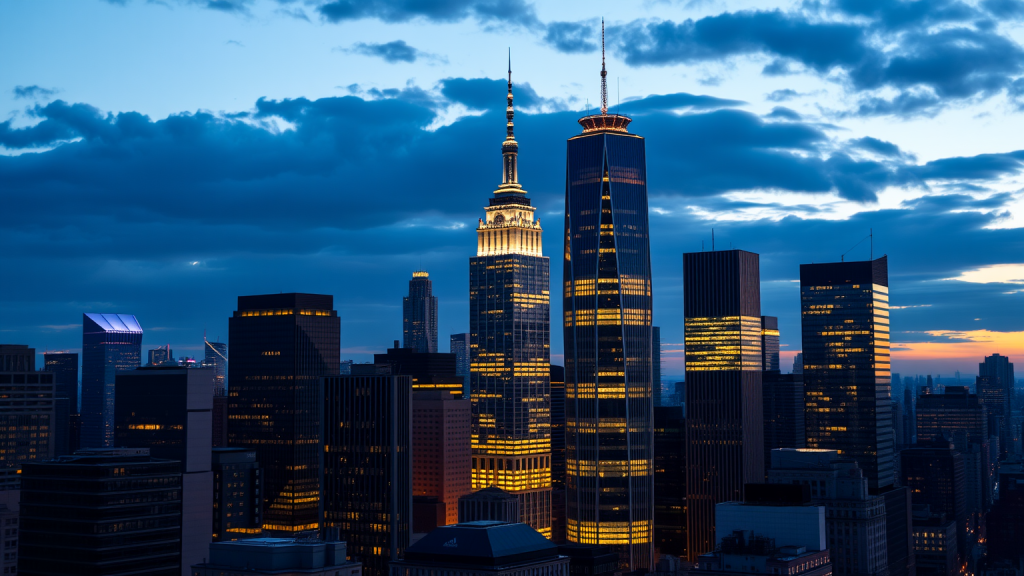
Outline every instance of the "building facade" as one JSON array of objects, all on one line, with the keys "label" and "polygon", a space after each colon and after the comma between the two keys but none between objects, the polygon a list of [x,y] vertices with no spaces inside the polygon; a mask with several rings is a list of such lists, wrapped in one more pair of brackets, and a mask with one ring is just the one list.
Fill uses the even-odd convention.
[{"label": "building facade", "polygon": [[715,548],[715,508],[718,503],[743,500],[744,484],[764,481],[764,446],[759,258],[757,254],[740,250],[688,253],[683,255],[686,378],[687,468],[687,554],[691,561]]},{"label": "building facade", "polygon": [[804,448],[806,444],[805,431],[805,421],[804,388],[801,374],[781,374],[778,370],[762,372],[762,391],[764,438],[764,458],[766,469],[771,462],[771,451],[778,448]]},{"label": "building facade", "polygon": [[456,374],[464,379],[464,395],[468,398],[470,394],[470,379],[471,369],[470,338],[469,333],[460,333],[450,335],[450,353],[455,354],[456,358]]},{"label": "building facade", "polygon": [[686,556],[686,448],[686,423],[681,406],[654,406],[654,531],[655,549],[659,555]]},{"label": "building facade", "polygon": [[35,349],[24,345],[0,345],[0,419],[0,468],[10,470],[11,479],[16,482],[17,468],[27,461],[52,458],[54,454],[57,413],[55,403],[55,375],[50,372],[36,372],[35,367]]},{"label": "building facade", "polygon": [[219,342],[210,342],[204,338],[204,346],[205,356],[201,364],[202,367],[213,369],[213,384],[215,396],[222,396],[225,394],[227,382],[228,358],[227,344]]},{"label": "building facade", "polygon": [[999,437],[999,459],[1005,459],[1011,452],[1017,436],[1013,427],[1013,401],[1015,393],[1014,369],[1008,358],[999,354],[992,354],[979,364],[979,375],[976,382],[976,390],[981,401],[986,404],[991,431]]},{"label": "building facade", "polygon": [[769,316],[761,316],[761,337],[762,359],[762,371],[780,371],[780,335],[778,327],[778,318]]},{"label": "building facade", "polygon": [[971,531],[966,501],[966,478],[964,458],[947,440],[937,440],[929,443],[920,442],[915,446],[901,452],[901,467],[903,484],[911,490],[913,506],[929,506],[931,514],[942,514],[947,519],[956,523],[956,542],[960,558],[965,561],[971,543],[967,539]]},{"label": "building facade", "polygon": [[413,496],[431,498],[444,506],[444,520],[441,525],[459,523],[458,506],[459,497],[471,492],[471,411],[470,400],[454,396],[445,390],[414,392],[412,402],[412,448]]},{"label": "building facade", "polygon": [[458,362],[457,355],[453,353],[420,352],[412,348],[399,348],[396,340],[395,347],[388,349],[386,354],[374,354],[374,364],[378,366],[387,365],[390,369],[390,374],[412,376],[413,392],[436,390],[445,391],[454,396],[461,398],[464,394],[464,380],[458,373]]},{"label": "building facade", "polygon": [[260,535],[262,531],[262,521],[261,470],[254,451],[238,448],[212,448],[213,490],[213,541],[244,539]]},{"label": "building facade", "polygon": [[522,521],[546,536],[551,536],[551,456],[549,371],[550,361],[550,323],[549,260],[542,253],[542,230],[526,193],[518,181],[518,147],[513,130],[513,102],[511,76],[509,71],[507,103],[507,135],[502,145],[503,161],[503,180],[485,209],[486,219],[479,220],[477,256],[470,259],[470,300],[471,394],[473,410],[473,490],[496,486],[521,497]]},{"label": "building facade", "polygon": [[349,375],[324,378],[323,462],[324,470],[323,506],[325,526],[335,529],[341,540],[346,541],[351,558],[362,563],[366,576],[386,576],[390,563],[398,559],[409,545],[412,529],[413,476],[412,471],[412,385],[410,376],[392,375]]},{"label": "building facade", "polygon": [[347,551],[346,542],[327,542],[312,538],[281,539],[277,538],[254,538],[240,541],[216,542],[209,546],[209,560],[192,566],[190,574],[194,576],[362,576],[361,564],[346,560]]},{"label": "building facade", "polygon": [[333,297],[328,295],[286,293],[238,297],[238,309],[229,320],[230,364],[228,395],[228,446],[254,450],[263,469],[263,529],[273,534],[291,534],[320,528],[321,460],[322,456],[321,419],[323,397],[321,377],[338,373],[340,362],[340,323],[333,305]]},{"label": "building facade", "polygon": [[808,448],[838,450],[843,456],[855,459],[863,470],[873,493],[894,485],[894,442],[891,424],[889,304],[887,257],[883,257],[872,261],[800,265],[802,328],[803,377],[806,394],[806,435]]},{"label": "building facade", "polygon": [[114,390],[115,378],[118,371],[133,370],[141,365],[141,347],[143,330],[134,315],[122,314],[98,314],[88,313],[83,315],[83,334],[80,443],[83,448],[99,448],[112,446],[114,435]]},{"label": "building facade", "polygon": [[[653,394],[652,307],[645,140],[628,132],[630,117],[607,113],[607,98],[603,89],[601,113],[579,119],[584,132],[567,140],[563,292],[566,405],[566,494],[567,542],[615,546],[625,570],[653,570]],[[602,64],[602,84],[607,74]]]},{"label": "building facade", "polygon": [[403,298],[403,348],[408,348],[423,353],[438,353],[437,340],[437,298],[432,295],[432,282],[427,271],[415,271],[409,283],[409,295]]},{"label": "building facade", "polygon": [[517,523],[520,516],[520,502],[518,497],[494,486],[460,497],[458,502],[459,512],[459,523],[463,523],[483,521],[493,521],[507,523]]}]

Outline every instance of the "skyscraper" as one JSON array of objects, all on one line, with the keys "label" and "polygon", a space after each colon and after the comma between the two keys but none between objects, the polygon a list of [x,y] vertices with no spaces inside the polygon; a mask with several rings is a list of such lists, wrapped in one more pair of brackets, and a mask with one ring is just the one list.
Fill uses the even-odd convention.
[{"label": "skyscraper", "polygon": [[379,366],[390,366],[390,374],[412,376],[413,391],[442,390],[460,398],[464,396],[464,380],[457,373],[457,356],[451,353],[419,352],[412,348],[399,348],[397,339],[394,348],[388,349],[386,354],[374,354],[374,365]]},{"label": "skyscraper", "polygon": [[254,451],[238,448],[220,448],[214,447],[212,451],[213,489],[213,525],[212,536],[215,541],[231,540],[256,536],[262,532],[262,523],[261,470]]},{"label": "skyscraper", "polygon": [[[433,522],[434,526],[458,523],[458,499],[471,491],[471,413],[470,400],[455,396],[442,389],[414,392],[412,402],[412,419],[413,441],[412,447],[413,497],[427,498],[441,505],[444,510],[444,522]],[[418,522],[420,514],[414,509],[414,522]]]},{"label": "skyscraper", "polygon": [[764,458],[759,255],[741,250],[688,253],[683,255],[686,377],[687,471],[687,554],[691,561],[715,548],[715,505],[722,502],[743,501],[744,484],[764,482]]},{"label": "skyscraper", "polygon": [[652,326],[652,393],[654,406],[663,406],[661,374],[661,334],[660,327]]},{"label": "skyscraper", "polygon": [[174,359],[173,352],[170,348],[169,344],[153,349],[147,351],[148,361],[147,366],[177,365]]},{"label": "skyscraper", "polygon": [[450,352],[456,355],[456,374],[464,378],[464,392],[466,397],[469,398],[470,380],[470,366],[471,362],[469,333],[460,333],[450,335]]},{"label": "skyscraper", "polygon": [[0,469],[8,469],[12,478],[16,478],[17,468],[27,461],[48,459],[54,457],[55,441],[54,437],[55,407],[55,375],[49,372],[36,372],[35,367],[36,350],[25,345],[0,345]]},{"label": "skyscraper", "polygon": [[681,406],[654,406],[654,529],[655,547],[660,555],[668,554],[679,557],[686,556],[686,468],[685,464],[686,446],[685,420]]},{"label": "skyscraper", "polygon": [[228,442],[230,446],[254,450],[263,469],[264,530],[279,534],[289,534],[319,528],[320,488],[322,448],[320,437],[323,395],[321,377],[338,373],[340,361],[340,324],[330,295],[286,293],[255,296],[239,296],[237,310],[229,320],[230,361]]},{"label": "skyscraper", "polygon": [[473,412],[473,490],[495,486],[520,496],[522,521],[546,536],[551,537],[551,452],[549,371],[550,367],[549,261],[542,253],[540,221],[533,218],[535,210],[518,180],[518,145],[513,132],[513,103],[511,74],[509,70],[507,105],[507,135],[502,145],[503,161],[502,182],[485,208],[486,218],[479,221],[477,256],[470,259],[470,297],[471,389]]},{"label": "skyscraper", "polygon": [[224,395],[227,382],[228,355],[227,344],[219,342],[210,342],[204,338],[204,343],[205,357],[202,363],[202,367],[213,369],[213,378],[214,396],[220,396]]},{"label": "skyscraper", "polygon": [[607,113],[606,70],[602,61],[602,112],[579,119],[584,132],[567,140],[564,252],[564,344],[566,391],[567,541],[576,543],[616,545],[622,565],[630,570],[653,570],[653,481],[652,302],[645,150],[644,138],[628,132],[630,117]]},{"label": "skyscraper", "polygon": [[968,541],[969,527],[969,518],[966,503],[966,482],[964,458],[948,441],[942,439],[929,442],[920,441],[918,445],[900,452],[904,485],[911,489],[914,506],[928,505],[934,514],[945,514],[948,520],[955,520],[957,527],[957,547],[961,559],[966,560],[966,554],[972,543]]},{"label": "skyscraper", "polygon": [[70,411],[75,414],[79,413],[79,355],[75,353],[54,352],[44,354],[45,371],[54,373],[55,393],[55,398],[68,398]]},{"label": "skyscraper", "polygon": [[778,327],[778,318],[769,316],[761,316],[761,336],[762,358],[762,371],[780,371],[780,335]]},{"label": "skyscraper", "polygon": [[777,371],[763,371],[762,376],[762,389],[765,465],[766,469],[771,462],[771,450],[779,448],[805,448],[805,407],[802,374],[782,374]]},{"label": "skyscraper", "polygon": [[418,352],[437,353],[437,298],[432,295],[432,282],[427,271],[415,271],[412,278],[409,282],[409,295],[403,298],[403,347],[412,349]]},{"label": "skyscraper", "polygon": [[86,313],[83,317],[83,342],[81,408],[81,430],[80,443],[83,448],[99,448],[112,446],[114,435],[114,389],[116,372],[135,369],[141,365],[141,347],[143,330],[134,316],[125,314],[102,314]]},{"label": "skyscraper", "polygon": [[804,383],[806,394],[806,431],[808,448],[838,450],[843,456],[855,459],[863,470],[873,494],[894,484],[893,437],[891,423],[888,288],[887,258],[883,257],[872,261],[801,265],[802,350],[804,357]]},{"label": "skyscraper", "polygon": [[979,364],[979,375],[977,379],[976,388],[978,395],[982,402],[986,404],[990,425],[991,434],[999,436],[999,458],[1004,460],[1011,451],[1015,435],[1012,429],[1013,399],[1015,394],[1014,387],[1014,374],[1013,365],[1008,358],[999,354],[994,354],[985,358],[984,362]]}]

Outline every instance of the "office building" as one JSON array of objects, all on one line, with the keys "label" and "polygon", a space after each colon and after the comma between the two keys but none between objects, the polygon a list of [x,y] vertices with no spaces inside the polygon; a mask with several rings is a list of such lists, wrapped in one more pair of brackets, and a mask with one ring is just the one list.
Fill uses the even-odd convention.
[{"label": "office building", "polygon": [[566,478],[565,441],[565,371],[563,366],[551,365],[550,372],[551,419],[552,481],[552,541],[559,545],[566,541],[566,491],[565,482]]},{"label": "office building", "polygon": [[447,576],[568,576],[568,558],[559,554],[556,546],[535,530],[524,524],[512,524],[483,521],[440,527],[425,536],[407,550],[403,559],[392,563],[390,576],[434,576],[440,574]]},{"label": "office building", "polygon": [[958,574],[957,530],[956,522],[943,513],[933,513],[928,505],[915,505],[913,509],[913,537],[917,571],[917,576],[954,576]]},{"label": "office building", "polygon": [[323,408],[321,376],[337,374],[340,361],[340,326],[331,295],[286,293],[238,297],[238,309],[229,320],[229,355],[228,446],[253,449],[263,469],[263,528],[272,534],[291,534],[320,528],[320,487],[322,450],[320,418]]},{"label": "office building", "polygon": [[715,505],[721,502],[742,501],[744,484],[764,481],[764,446],[759,258],[757,254],[739,250],[684,253],[684,296],[686,379],[687,467],[687,554],[691,561],[715,548]]},{"label": "office building", "polygon": [[573,544],[558,545],[558,553],[569,558],[569,567],[568,572],[569,576],[614,576],[621,573],[618,568],[619,564],[619,557],[612,546]]},{"label": "office building", "polygon": [[29,460],[53,458],[54,452],[54,432],[56,419],[54,374],[49,372],[36,372],[35,367],[35,349],[24,345],[0,345],[0,468],[10,469],[16,482],[16,468]]},{"label": "office building", "polygon": [[550,364],[549,261],[542,253],[540,221],[534,218],[535,210],[518,180],[518,145],[513,132],[513,102],[511,76],[509,71],[507,102],[507,133],[502,145],[503,163],[502,181],[485,208],[486,220],[479,219],[477,256],[470,258],[470,286],[471,392],[473,404],[473,490],[496,486],[521,497],[521,521],[551,537],[551,457],[549,369]]},{"label": "office building", "polygon": [[1024,549],[1021,545],[1024,540],[1024,465],[1020,462],[1000,464],[999,477],[999,498],[986,518],[988,558],[994,562],[1008,562],[1013,566],[1020,566],[1024,556]]},{"label": "office building", "polygon": [[20,511],[19,574],[32,576],[145,574],[155,576],[179,576],[183,573],[181,561],[182,515],[180,462],[152,458],[146,448],[88,449],[55,460],[27,462],[23,466]]},{"label": "office building", "polygon": [[762,371],[780,371],[780,335],[778,327],[778,318],[769,316],[761,316],[761,342],[762,364]]},{"label": "office building", "polygon": [[133,370],[141,365],[141,346],[143,330],[134,316],[125,314],[98,314],[88,313],[83,315],[83,335],[81,405],[81,426],[80,445],[85,448],[99,448],[112,446],[114,435],[114,386],[116,373],[120,371]]},{"label": "office building", "polygon": [[374,364],[378,366],[388,366],[392,375],[408,375],[412,377],[413,391],[442,390],[457,397],[464,396],[464,378],[457,373],[457,357],[454,353],[420,352],[412,348],[398,348],[398,341],[394,341],[395,347],[388,349],[386,354],[374,354]]},{"label": "office building", "polygon": [[802,345],[806,410],[806,439],[808,448],[838,450],[845,456],[857,460],[873,493],[894,485],[893,441],[891,417],[887,257],[883,257],[872,261],[800,265],[802,325]]},{"label": "office building", "polygon": [[[471,492],[471,400],[453,396],[445,390],[413,392],[412,407],[412,449],[413,497],[429,498],[440,504],[444,512],[440,522],[434,521],[424,525],[424,531],[414,526],[414,532],[426,532],[437,526],[458,523],[458,501],[460,497]],[[419,524],[417,514],[414,509],[414,524]]]},{"label": "office building", "polygon": [[941,514],[950,520],[956,522],[957,532],[957,547],[961,559],[965,561],[969,547],[974,543],[967,540],[970,529],[966,499],[966,484],[964,456],[953,448],[949,441],[941,439],[927,443],[922,442],[901,452],[901,466],[903,483],[912,493],[913,506],[928,506],[932,514]]},{"label": "office building", "polygon": [[880,492],[885,503],[886,531],[886,554],[890,576],[914,576],[916,572],[914,546],[912,532],[912,510],[911,491],[906,487],[890,487]]},{"label": "office building", "polygon": [[665,399],[662,398],[663,390],[661,378],[661,336],[660,327],[652,326],[652,383],[653,405],[658,406],[663,405]]},{"label": "office building", "polygon": [[464,379],[464,395],[468,398],[470,394],[471,355],[470,350],[470,337],[469,333],[460,333],[458,334],[452,334],[450,338],[450,352],[456,355],[456,374]]},{"label": "office building", "polygon": [[202,368],[209,368],[213,370],[213,376],[214,396],[224,396],[227,383],[228,356],[227,343],[207,341],[204,336],[204,344],[205,356],[201,364]]},{"label": "office building", "polygon": [[228,414],[229,398],[225,395],[216,395],[213,397],[212,410],[212,447],[217,448],[228,447]]},{"label": "office building", "polygon": [[432,282],[427,271],[415,271],[409,283],[409,295],[403,298],[403,348],[407,348],[423,353],[438,353],[437,340],[437,298],[432,295]]},{"label": "office building", "polygon": [[653,354],[651,277],[645,139],[627,131],[631,117],[607,113],[606,72],[602,63],[602,112],[579,119],[583,132],[567,141],[563,287],[564,341],[566,381],[567,540],[574,543],[616,546],[624,570],[653,570]]},{"label": "office building", "polygon": [[19,518],[18,505],[13,503],[13,508],[4,503],[0,503],[0,526],[2,530],[3,538],[0,548],[2,555],[0,558],[0,567],[4,574],[17,574],[18,562],[18,542],[17,537],[19,533]]},{"label": "office building", "polygon": [[804,369],[803,352],[798,352],[794,357],[792,371],[793,374],[803,374]]},{"label": "office building", "polygon": [[277,538],[253,538],[248,540],[218,542],[212,543],[209,548],[209,560],[192,566],[190,574],[196,576],[361,576],[363,567],[357,562],[351,562],[346,559],[347,550],[345,542],[327,542],[312,538],[281,539]]},{"label": "office building", "polygon": [[46,352],[44,356],[44,371],[54,373],[55,397],[69,399],[69,408],[71,413],[79,413],[79,355],[75,353],[55,352]]},{"label": "office building", "polygon": [[833,450],[777,449],[772,451],[768,478],[770,483],[784,485],[801,485],[807,487],[812,504],[824,506],[827,541],[835,574],[839,576],[885,576],[889,571],[885,497],[869,494],[867,481],[855,460],[841,458],[838,452]]},{"label": "office building", "polygon": [[211,465],[213,472],[213,540],[217,541],[249,538],[260,535],[262,531],[262,498],[260,494],[261,480],[261,470],[254,451],[238,448],[213,448]]},{"label": "office building", "polygon": [[211,463],[213,372],[209,369],[188,369],[166,366],[139,368],[117,374],[115,384],[115,446],[148,449],[152,458],[181,461],[181,485],[182,525],[181,546],[182,576],[189,576],[188,567],[205,559],[212,538],[213,478]]},{"label": "office building", "polygon": [[805,448],[804,388],[801,374],[782,374],[777,371],[765,371],[762,375],[762,385],[764,452],[764,461],[767,469],[771,461],[771,451],[778,448]]},{"label": "office building", "polygon": [[409,375],[350,375],[324,377],[323,465],[324,469],[323,508],[325,525],[336,530],[342,540],[346,541],[351,559],[362,562],[366,576],[386,576],[390,562],[396,561],[409,545],[411,536],[413,483],[412,464],[412,384]]},{"label": "office building", "polygon": [[1016,436],[1012,423],[1014,390],[1014,374],[1013,365],[1008,358],[999,354],[985,357],[985,361],[979,364],[979,375],[976,381],[976,391],[982,402],[986,404],[988,416],[990,421],[990,432],[999,437],[999,460],[1006,459],[1012,450]]},{"label": "office building", "polygon": [[460,497],[458,503],[459,514],[458,523],[465,523],[483,521],[492,521],[508,523],[517,523],[520,516],[520,502],[519,497],[494,486]]},{"label": "office building", "polygon": [[177,365],[177,361],[174,360],[173,353],[168,344],[154,349],[148,350],[147,355],[148,361],[147,366]]},{"label": "office building", "polygon": [[654,406],[654,545],[658,555],[686,556],[686,551],[686,424],[681,406]]}]

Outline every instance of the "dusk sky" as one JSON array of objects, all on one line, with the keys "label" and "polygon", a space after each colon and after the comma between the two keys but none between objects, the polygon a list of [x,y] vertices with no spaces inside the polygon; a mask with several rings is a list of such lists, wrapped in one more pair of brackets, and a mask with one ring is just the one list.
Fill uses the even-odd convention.
[{"label": "dusk sky", "polygon": [[446,352],[449,334],[468,331],[468,260],[476,251],[476,223],[501,176],[507,56],[511,49],[521,181],[538,210],[551,267],[552,363],[562,360],[561,286],[566,139],[580,132],[576,119],[600,102],[600,17],[606,19],[611,109],[634,117],[629,130],[647,138],[655,325],[662,326],[664,374],[683,374],[682,253],[709,248],[740,248],[761,254],[762,313],[779,317],[785,372],[800,347],[799,263],[868,259],[872,229],[874,256],[888,254],[894,373],[974,376],[983,356],[997,352],[1024,361],[1024,0],[593,1],[455,0],[0,0],[0,342],[81,351],[82,312],[135,314],[145,331],[143,350],[169,343],[177,355],[202,355],[202,337],[227,339],[227,322],[239,295],[284,292],[332,293],[341,321],[342,358],[367,362],[401,336],[401,303],[413,270],[428,270],[440,303],[439,341]]}]

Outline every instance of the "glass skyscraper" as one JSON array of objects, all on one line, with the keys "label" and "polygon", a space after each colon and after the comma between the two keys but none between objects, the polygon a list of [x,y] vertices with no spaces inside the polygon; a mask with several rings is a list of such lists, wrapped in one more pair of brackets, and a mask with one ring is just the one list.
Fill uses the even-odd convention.
[{"label": "glass skyscraper", "polygon": [[890,343],[887,259],[883,257],[872,261],[800,265],[803,372],[806,400],[806,444],[808,448],[838,450],[842,456],[856,460],[863,470],[872,494],[894,484],[894,438],[891,421],[890,374]]},{"label": "glass skyscraper", "polygon": [[762,370],[780,372],[780,333],[778,327],[778,318],[769,316],[761,316],[761,336],[762,358]]},{"label": "glass skyscraper", "polygon": [[690,560],[715,549],[716,503],[744,500],[744,484],[764,482],[764,464],[759,256],[741,249],[690,253],[683,254],[686,382],[687,553]]},{"label": "glass skyscraper", "polygon": [[321,377],[337,374],[340,368],[340,323],[330,295],[286,293],[238,297],[238,309],[229,320],[230,362],[228,408],[229,417],[228,442],[230,446],[254,450],[264,470],[262,492],[264,500],[263,529],[274,534],[289,534],[320,528],[321,461],[323,457],[321,437],[321,414],[323,410],[323,392]]},{"label": "glass skyscraper", "polygon": [[209,368],[213,369],[213,380],[214,396],[220,396],[224,395],[227,382],[227,371],[228,359],[227,344],[219,342],[210,342],[204,338],[204,343],[205,357],[201,365],[205,368]]},{"label": "glass skyscraper", "polygon": [[427,271],[415,271],[412,278],[409,282],[409,295],[403,298],[403,347],[413,349],[418,352],[437,353],[437,298],[432,295],[432,282]]},{"label": "glass skyscraper", "polygon": [[86,313],[83,317],[83,334],[80,447],[89,449],[113,446],[114,432],[114,394],[115,376],[118,371],[133,370],[141,365],[141,347],[143,331],[135,316],[126,314],[102,314]]},{"label": "glass skyscraper", "polygon": [[477,256],[470,259],[470,329],[472,424],[472,484],[474,491],[494,486],[519,496],[522,521],[551,538],[551,510],[550,357],[550,320],[549,259],[542,255],[542,231],[526,192],[518,182],[517,144],[513,131],[513,100],[510,70],[507,103],[507,135],[502,145],[503,159],[503,180],[485,209],[486,219],[479,220]]},{"label": "glass skyscraper", "polygon": [[652,309],[645,151],[644,138],[628,132],[629,117],[607,113],[605,82],[606,72],[602,63],[602,113],[580,118],[583,133],[568,139],[565,206],[564,285],[564,340],[566,403],[566,486],[567,538],[570,542],[617,546],[622,566],[629,570],[653,570],[653,486]]}]

